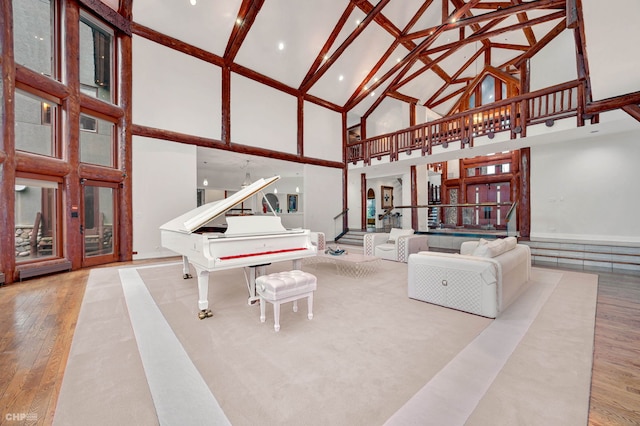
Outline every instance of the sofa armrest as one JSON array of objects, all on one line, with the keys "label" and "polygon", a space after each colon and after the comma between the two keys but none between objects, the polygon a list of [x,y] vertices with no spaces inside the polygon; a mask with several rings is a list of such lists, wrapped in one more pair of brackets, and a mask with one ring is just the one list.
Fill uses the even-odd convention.
[{"label": "sofa armrest", "polygon": [[321,232],[310,232],[310,238],[313,245],[317,247],[317,253],[320,254],[325,251],[326,247],[325,233]]},{"label": "sofa armrest", "polygon": [[365,233],[363,240],[363,245],[364,245],[363,249],[364,255],[374,256],[375,246],[385,243],[389,238],[389,233]]},{"label": "sofa armrest", "polygon": [[397,243],[397,260],[400,262],[407,263],[409,255],[415,253],[422,251],[427,251],[429,247],[428,244],[428,235],[414,234],[413,235],[403,236],[399,237]]},{"label": "sofa armrest", "polygon": [[[502,288],[503,284],[501,263],[494,259],[450,253],[432,252],[420,252],[409,256],[408,265],[408,296],[411,298],[441,305],[493,318],[502,310]],[[444,296],[442,292],[454,292],[448,293],[451,300]]]}]

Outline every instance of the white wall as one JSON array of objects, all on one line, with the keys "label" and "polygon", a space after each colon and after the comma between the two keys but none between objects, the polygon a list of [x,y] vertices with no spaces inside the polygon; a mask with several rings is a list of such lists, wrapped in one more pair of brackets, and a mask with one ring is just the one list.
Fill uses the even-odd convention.
[{"label": "white wall", "polygon": [[588,58],[593,100],[599,100],[635,92],[640,90],[640,79],[637,74],[640,67],[640,57],[637,53],[640,36],[640,27],[637,21],[640,14],[640,2],[636,0],[618,0],[614,2],[598,0],[582,0],[582,7],[587,48],[586,54]]},{"label": "white wall", "polygon": [[409,127],[409,105],[405,102],[395,99],[387,97],[381,103],[372,113],[368,118],[366,123],[367,127],[366,132],[368,138],[392,132]]},{"label": "white wall", "polygon": [[297,98],[242,76],[232,73],[231,78],[231,140],[236,143],[295,154],[297,153]]},{"label": "white wall", "polygon": [[343,161],[342,144],[342,118],[341,114],[309,102],[304,102],[304,116],[303,124],[304,144],[304,156],[333,161]]},{"label": "white wall", "polygon": [[133,54],[132,71],[133,78],[132,91],[132,119],[135,124],[220,140],[221,134],[221,69],[216,66],[134,35],[132,43]]},{"label": "white wall", "polygon": [[577,79],[576,57],[574,36],[572,31],[565,31],[560,34],[531,59],[530,84],[530,90],[532,91],[575,80]]},{"label": "white wall", "polygon": [[[313,231],[320,232],[324,232],[328,242],[332,241],[335,237],[342,229],[341,224],[341,220],[334,222],[333,217],[343,211],[342,196],[343,180],[342,175],[343,173],[341,169],[316,166],[306,164],[304,167],[304,195],[303,199],[304,221],[304,228]],[[339,223],[339,230],[333,223]]]},{"label": "white wall", "polygon": [[133,259],[172,256],[176,254],[161,247],[159,226],[196,207],[197,198],[196,189],[196,147],[194,146],[140,137],[133,137],[133,174],[132,178],[133,204],[133,251],[138,253]]},{"label": "white wall", "polygon": [[531,147],[531,239],[567,239],[588,242],[605,242],[640,243],[640,222],[637,218],[640,207],[640,193],[637,188],[637,162],[640,157],[640,130],[584,139]]}]

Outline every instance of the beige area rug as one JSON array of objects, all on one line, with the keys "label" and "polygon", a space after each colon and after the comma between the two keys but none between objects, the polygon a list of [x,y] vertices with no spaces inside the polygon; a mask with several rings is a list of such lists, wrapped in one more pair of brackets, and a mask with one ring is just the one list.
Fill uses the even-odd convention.
[{"label": "beige area rug", "polygon": [[[362,280],[339,275],[332,264],[305,265],[303,269],[318,276],[313,320],[306,319],[306,302],[294,314],[289,303],[282,308],[280,333],[273,330],[273,306],[267,305],[267,323],[259,322],[259,306],[248,306],[243,270],[217,271],[210,276],[209,298],[214,317],[204,320],[197,320],[197,279],[183,280],[181,265],[176,263],[140,268],[135,271],[188,357],[232,425],[356,425],[397,424],[542,425],[583,425],[587,423],[597,285],[597,275],[534,268],[525,294],[540,306],[522,304],[505,316],[502,331],[521,326],[526,314],[534,318],[513,350],[507,348],[506,361],[486,385],[478,400],[447,398],[454,420],[458,405],[470,411],[462,420],[441,423],[446,409],[436,416],[412,411],[430,405],[418,399],[432,380],[455,368],[462,352],[502,350],[498,347],[482,348],[482,336],[496,325],[493,320],[409,299],[407,295],[407,264],[383,261],[376,273]],[[131,323],[132,302],[126,302],[118,268],[92,270],[74,338],[54,420],[56,425],[189,424],[186,414],[201,408],[179,403],[165,409],[186,421],[163,421],[154,401],[139,348]],[[464,377],[448,382],[453,396],[479,379],[465,372]],[[191,385],[175,379],[167,388],[188,392]],[[268,266],[268,273],[290,268],[290,261]],[[151,375],[176,373],[170,366]],[[535,291],[546,288],[544,297]],[[220,424],[214,419],[203,424]]]}]

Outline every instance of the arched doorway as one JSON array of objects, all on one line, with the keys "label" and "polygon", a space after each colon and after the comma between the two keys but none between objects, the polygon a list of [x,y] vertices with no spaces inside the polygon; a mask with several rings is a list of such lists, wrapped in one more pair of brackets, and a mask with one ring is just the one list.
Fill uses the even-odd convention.
[{"label": "arched doorway", "polygon": [[376,212],[376,204],[375,191],[370,187],[367,192],[366,220],[366,226],[367,230],[375,230],[376,226],[376,220],[375,216]]}]

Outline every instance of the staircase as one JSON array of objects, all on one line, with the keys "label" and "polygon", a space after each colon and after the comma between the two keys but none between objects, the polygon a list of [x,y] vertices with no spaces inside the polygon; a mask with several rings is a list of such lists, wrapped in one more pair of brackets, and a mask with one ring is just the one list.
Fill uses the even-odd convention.
[{"label": "staircase", "polygon": [[440,207],[429,207],[428,220],[428,226],[430,229],[434,229],[438,227],[439,223],[439,215]]},{"label": "staircase", "polygon": [[337,241],[337,243],[342,244],[358,246],[363,247],[364,235],[368,232],[365,230],[350,230]]},{"label": "staircase", "polygon": [[552,241],[519,241],[530,246],[532,257],[532,264],[540,266],[548,265],[571,268],[622,272],[640,272],[640,247],[600,244],[589,244],[572,242]]}]

